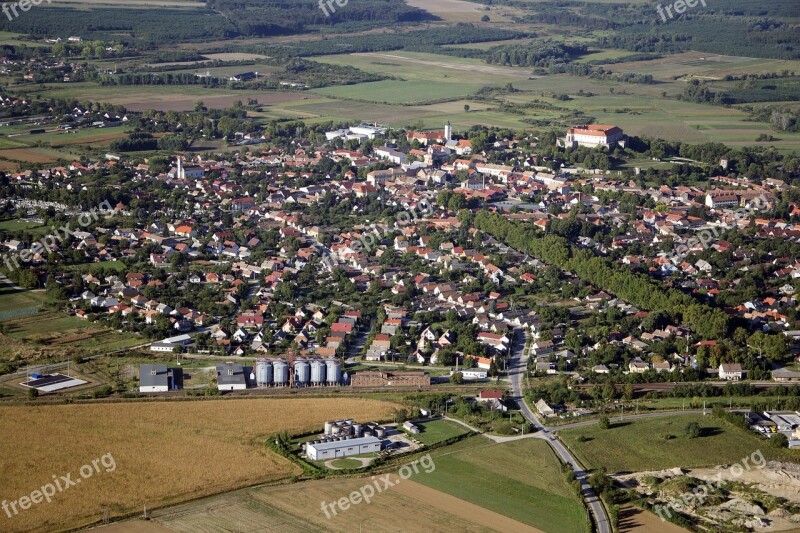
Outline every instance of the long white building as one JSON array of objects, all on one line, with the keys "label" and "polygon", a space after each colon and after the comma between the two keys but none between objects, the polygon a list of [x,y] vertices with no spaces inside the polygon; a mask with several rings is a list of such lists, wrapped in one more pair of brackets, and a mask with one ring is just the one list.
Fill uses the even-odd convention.
[{"label": "long white building", "polygon": [[381,451],[382,445],[382,440],[373,436],[357,438],[324,442],[312,442],[306,443],[305,448],[306,453],[309,458],[316,461],[325,460]]}]

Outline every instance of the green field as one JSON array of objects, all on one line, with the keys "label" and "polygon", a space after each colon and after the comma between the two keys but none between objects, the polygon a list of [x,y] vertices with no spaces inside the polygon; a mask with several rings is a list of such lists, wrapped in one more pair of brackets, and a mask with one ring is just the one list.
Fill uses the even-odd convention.
[{"label": "green field", "polygon": [[349,86],[328,87],[314,90],[313,92],[330,97],[359,100],[382,103],[399,104],[411,104],[463,97],[472,94],[482,87],[478,84],[470,83],[447,83],[427,81],[406,81],[386,80],[377,82],[372,82]]},{"label": "green field", "polygon": [[559,533],[588,531],[587,517],[582,505],[562,476],[559,461],[546,442],[535,439],[527,439],[501,444],[491,444],[483,437],[472,437],[453,445],[430,452],[435,464],[435,471],[430,474],[415,476],[415,481],[548,532]]},{"label": "green field", "polygon": [[[734,463],[760,449],[767,459],[799,458],[796,454],[771,448],[768,442],[753,433],[733,427],[711,415],[671,415],[663,417],[613,423],[610,429],[602,429],[597,425],[559,431],[559,436],[587,468],[605,467],[609,472],[657,470],[676,467],[692,468]],[[686,436],[684,430],[688,422],[697,422],[702,429],[701,436],[692,439]],[[587,438],[587,442],[578,442],[581,436]],[[665,435],[672,435],[668,440]]]},{"label": "green field", "polygon": [[421,432],[412,436],[417,440],[427,445],[432,445],[469,432],[465,427],[453,422],[445,420],[431,420],[433,421],[422,422],[414,424],[420,428]]},{"label": "green field", "polygon": [[27,231],[32,236],[44,236],[50,229],[42,224],[18,219],[10,219],[6,220],[0,221],[0,236],[5,232],[12,232]]},{"label": "green field", "polygon": [[44,302],[45,298],[44,291],[36,291],[18,290],[4,283],[0,285],[0,322],[34,314],[38,311],[39,306]]}]

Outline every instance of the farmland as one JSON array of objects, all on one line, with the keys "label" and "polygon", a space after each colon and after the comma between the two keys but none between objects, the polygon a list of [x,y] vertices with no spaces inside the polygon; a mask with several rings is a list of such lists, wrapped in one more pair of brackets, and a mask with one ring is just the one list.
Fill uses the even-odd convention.
[{"label": "farmland", "polygon": [[[248,531],[263,529],[293,533],[321,531],[352,532],[354,524],[361,524],[365,531],[384,532],[395,531],[422,532],[457,530],[477,533],[494,531],[537,533],[535,529],[462,500],[457,499],[419,484],[412,477],[374,497],[369,505],[356,505],[328,520],[320,507],[320,502],[336,500],[362,487],[369,479],[332,479],[311,481],[294,484],[241,490],[157,511],[152,514],[153,521],[174,531],[190,533],[205,527],[233,528]],[[126,528],[136,526],[142,522],[129,522],[117,525],[119,533],[133,533],[138,530]],[[396,475],[390,475],[392,483],[398,479]]]},{"label": "farmland", "polygon": [[[760,448],[767,459],[785,459],[791,456],[790,452],[783,452],[770,447],[768,443],[754,434],[728,425],[713,416],[689,415],[678,415],[667,417],[614,423],[610,428],[605,430],[595,426],[560,431],[559,435],[587,468],[605,467],[609,472],[659,470],[678,466],[688,468],[734,463]],[[701,435],[695,439],[685,435],[684,429],[689,422],[697,422],[701,428]],[[580,437],[586,439],[582,443]]]},{"label": "farmland", "polygon": [[583,510],[561,476],[558,460],[544,442],[532,440],[496,445],[481,437],[473,437],[454,445],[430,452],[436,467],[430,471],[423,470],[404,481],[395,474],[389,474],[394,486],[377,494],[368,505],[352,505],[345,513],[340,510],[329,518],[321,511],[320,502],[331,502],[360,489],[370,478],[329,479],[241,490],[157,511],[151,515],[154,521],[176,531],[194,531],[201,527],[231,527],[242,530],[267,527],[288,531],[353,531],[353,524],[361,524],[370,531],[396,531],[398,527],[410,532],[451,531],[489,532],[586,531]]},{"label": "farmland", "polygon": [[416,477],[417,482],[545,531],[562,532],[587,530],[586,516],[581,505],[561,474],[560,463],[553,452],[545,442],[534,439],[520,440],[502,444],[490,444],[482,437],[473,437],[452,446],[430,452],[436,464],[435,474]]},{"label": "farmland", "polygon": [[[5,437],[0,445],[0,483],[6,497],[17,498],[51,480],[51,475],[76,474],[81,466],[106,454],[112,454],[117,468],[112,472],[100,472],[80,486],[59,494],[51,504],[37,506],[9,520],[5,515],[1,518],[3,531],[24,531],[32,528],[51,529],[80,526],[101,519],[106,507],[112,516],[118,516],[148,507],[153,508],[255,484],[284,479],[298,473],[296,466],[266,449],[264,442],[269,435],[280,431],[301,432],[321,427],[325,419],[352,417],[362,421],[387,417],[394,404],[369,400],[339,398],[335,400],[316,399],[288,400],[243,400],[170,403],[166,402],[0,407],[0,429]],[[22,458],[14,451],[24,448],[27,454]],[[51,445],[56,438],[59,446]]]},{"label": "farmland", "polygon": [[10,320],[14,318],[37,313],[39,307],[45,299],[43,291],[34,291],[20,290],[4,283],[0,285],[0,321]]}]

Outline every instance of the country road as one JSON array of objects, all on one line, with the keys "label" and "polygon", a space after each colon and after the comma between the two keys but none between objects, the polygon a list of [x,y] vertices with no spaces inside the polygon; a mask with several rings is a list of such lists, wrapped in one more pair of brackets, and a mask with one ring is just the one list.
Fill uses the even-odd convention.
[{"label": "country road", "polygon": [[537,429],[537,437],[546,440],[559,456],[563,462],[570,465],[581,485],[583,496],[592,514],[599,533],[611,533],[612,529],[605,508],[596,493],[589,484],[585,469],[571,453],[550,430],[541,424],[527,405],[522,392],[522,378],[527,367],[527,357],[524,353],[525,338],[521,331],[517,330],[508,369],[512,390],[512,397],[518,404],[521,412]]}]

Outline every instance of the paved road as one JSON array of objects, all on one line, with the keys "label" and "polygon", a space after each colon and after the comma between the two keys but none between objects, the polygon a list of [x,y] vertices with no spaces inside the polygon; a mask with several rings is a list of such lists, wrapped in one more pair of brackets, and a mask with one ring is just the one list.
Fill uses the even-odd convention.
[{"label": "paved road", "polygon": [[527,366],[527,356],[524,352],[525,337],[518,329],[509,363],[509,376],[512,388],[512,395],[518,404],[522,413],[537,429],[536,437],[546,440],[564,462],[570,465],[581,485],[583,496],[592,513],[599,533],[611,533],[612,529],[605,508],[595,492],[589,484],[585,469],[571,453],[550,430],[540,423],[528,406],[522,393],[521,381]]}]

